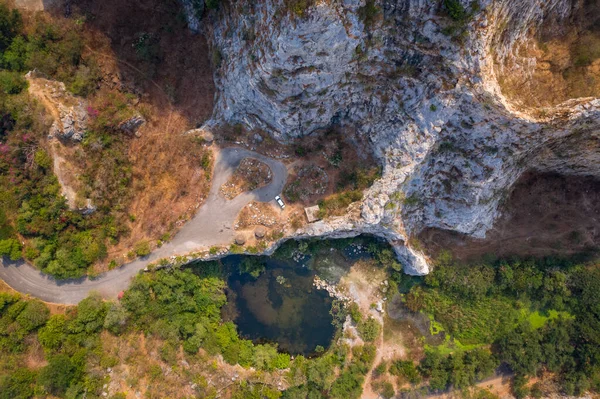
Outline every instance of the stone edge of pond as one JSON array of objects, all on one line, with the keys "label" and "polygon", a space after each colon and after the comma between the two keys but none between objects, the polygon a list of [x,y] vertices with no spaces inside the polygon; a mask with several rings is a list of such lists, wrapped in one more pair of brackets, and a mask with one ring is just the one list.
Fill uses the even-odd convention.
[{"label": "stone edge of pond", "polygon": [[294,236],[285,237],[275,241],[262,252],[250,252],[246,250],[233,250],[224,246],[219,247],[215,246],[210,248],[192,252],[185,255],[174,255],[166,258],[162,258],[154,262],[148,264],[141,272],[148,272],[171,268],[176,268],[186,266],[198,261],[205,262],[222,259],[228,256],[234,255],[253,256],[272,256],[278,248],[287,241],[294,240],[299,241],[312,239],[329,240],[349,238],[353,238],[361,236],[371,236],[385,241],[393,248],[396,246],[387,238],[370,232],[354,231],[336,231],[329,234],[321,235],[317,236],[308,234],[302,234]]}]

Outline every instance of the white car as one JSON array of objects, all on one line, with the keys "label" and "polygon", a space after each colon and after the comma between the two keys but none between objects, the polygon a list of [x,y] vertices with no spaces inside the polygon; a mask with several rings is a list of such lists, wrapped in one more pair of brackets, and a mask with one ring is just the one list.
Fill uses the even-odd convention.
[{"label": "white car", "polygon": [[285,209],[285,205],[283,201],[279,195],[278,194],[275,198],[275,200],[279,206],[280,206],[282,210]]}]

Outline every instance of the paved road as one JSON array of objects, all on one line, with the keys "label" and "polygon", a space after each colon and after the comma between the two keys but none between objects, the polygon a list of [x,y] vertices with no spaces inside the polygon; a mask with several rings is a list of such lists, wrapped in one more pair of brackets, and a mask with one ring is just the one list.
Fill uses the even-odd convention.
[{"label": "paved road", "polygon": [[[225,148],[220,151],[216,159],[212,185],[208,198],[191,221],[186,224],[171,241],[144,258],[140,258],[119,268],[108,272],[93,280],[86,278],[75,280],[56,280],[24,262],[10,262],[5,259],[0,268],[0,278],[17,291],[36,297],[48,302],[67,304],[76,304],[87,296],[90,291],[96,291],[107,298],[114,298],[121,291],[127,288],[132,278],[148,264],[159,259],[175,255],[181,255],[215,245],[229,245],[233,240],[235,234],[233,224],[240,210],[248,203],[254,200],[262,202],[272,201],[282,190],[287,178],[287,169],[282,163],[254,152],[239,148]],[[268,164],[272,172],[272,180],[270,184],[254,191],[241,194],[229,201],[219,195],[219,187],[224,184],[245,157],[252,157]]]}]

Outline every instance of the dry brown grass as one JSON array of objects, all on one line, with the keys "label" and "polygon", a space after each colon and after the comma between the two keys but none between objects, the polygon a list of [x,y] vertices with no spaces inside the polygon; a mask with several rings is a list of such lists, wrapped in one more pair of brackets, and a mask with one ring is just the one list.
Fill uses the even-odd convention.
[{"label": "dry brown grass", "polygon": [[252,202],[247,205],[241,210],[235,225],[237,229],[242,229],[254,226],[259,226],[272,227],[278,224],[279,216],[273,206],[269,203],[256,202]]},{"label": "dry brown grass", "polygon": [[[175,0],[142,0],[137,2],[77,0],[71,4],[71,18],[85,21],[83,33],[85,47],[84,56],[96,59],[102,78],[101,93],[122,92],[133,93],[136,98],[129,107],[145,116],[148,122],[143,128],[141,137],[122,137],[131,166],[133,178],[129,198],[120,200],[123,214],[133,215],[127,226],[131,233],[110,249],[106,264],[96,265],[94,272],[105,271],[111,259],[123,260],[123,255],[137,242],[145,240],[153,242],[166,233],[173,234],[182,223],[191,217],[202,202],[210,186],[210,161],[207,169],[206,148],[182,133],[208,119],[212,112],[214,88],[208,47],[202,35],[194,35],[188,30],[184,19],[179,18],[180,4]],[[77,176],[81,174],[78,168],[86,163],[74,146],[69,147],[61,146],[56,153],[64,159],[63,166],[71,172],[64,176],[75,176],[75,181],[63,181],[78,191]],[[156,41],[158,57],[151,60],[141,58],[132,45],[143,32],[151,35]],[[60,23],[64,14],[63,6],[56,6],[51,17]],[[50,106],[50,115],[55,113]]]},{"label": "dry brown grass", "polygon": [[[573,98],[600,97],[600,32],[597,27],[600,4],[589,2],[573,15],[569,21],[556,24],[556,20],[545,22],[537,36],[516,50],[518,56],[498,68],[500,85],[504,94],[515,103],[527,108],[552,106]],[[536,59],[533,68],[530,59]]]},{"label": "dry brown grass", "polygon": [[138,333],[133,333],[117,336],[103,331],[101,338],[103,345],[103,357],[117,360],[117,365],[111,368],[108,390],[109,396],[119,392],[125,393],[127,397],[135,398],[138,391],[142,397],[152,398],[181,397],[212,397],[219,392],[219,397],[227,398],[234,387],[242,381],[266,383],[272,387],[287,386],[283,371],[267,372],[258,372],[251,369],[245,369],[238,365],[229,365],[219,357],[210,356],[201,349],[198,354],[192,355],[185,354],[181,347],[175,347],[155,336]]},{"label": "dry brown grass", "polygon": [[485,255],[500,257],[518,256],[520,257],[567,256],[600,248],[600,234],[598,227],[600,220],[600,181],[588,177],[530,173],[523,176],[515,185],[513,191],[504,205],[502,216],[494,225],[483,240],[466,237],[454,232],[434,229],[424,230],[418,237],[430,256],[435,257],[443,250],[450,250],[456,259],[466,261],[476,260]]}]

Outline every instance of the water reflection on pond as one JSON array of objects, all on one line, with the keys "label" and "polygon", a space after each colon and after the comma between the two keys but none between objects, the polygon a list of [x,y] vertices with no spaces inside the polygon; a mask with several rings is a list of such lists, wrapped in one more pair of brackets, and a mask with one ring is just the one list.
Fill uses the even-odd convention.
[{"label": "water reflection on pond", "polygon": [[293,241],[289,242],[271,257],[235,256],[226,257],[222,261],[228,272],[228,304],[223,310],[223,319],[234,321],[241,336],[257,343],[266,342],[276,342],[280,350],[292,354],[312,355],[318,346],[328,348],[335,333],[331,311],[333,300],[325,290],[318,289],[312,285],[316,274],[330,282],[338,282],[341,277],[346,274],[355,260],[367,255],[365,242],[374,239],[362,237],[354,240],[332,240],[313,243],[307,248],[306,243]]}]

